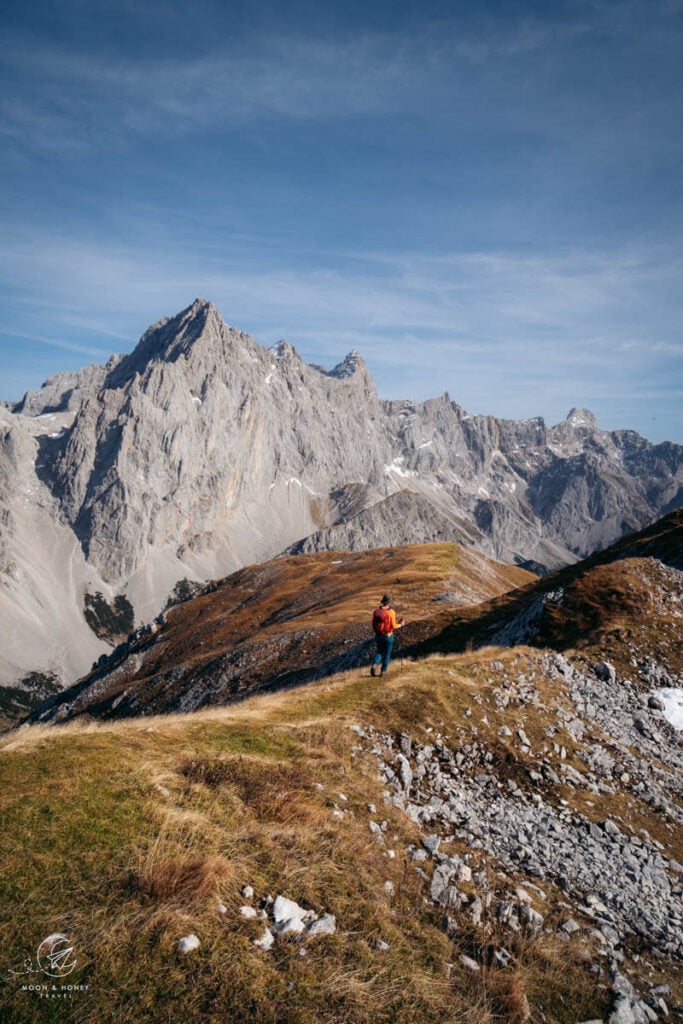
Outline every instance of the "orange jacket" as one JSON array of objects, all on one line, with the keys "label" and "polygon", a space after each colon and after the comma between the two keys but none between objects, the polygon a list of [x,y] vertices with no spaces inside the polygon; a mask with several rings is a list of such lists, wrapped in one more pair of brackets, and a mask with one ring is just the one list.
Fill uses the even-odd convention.
[{"label": "orange jacket", "polygon": [[394,630],[397,628],[396,614],[393,608],[384,609],[388,612],[390,617],[391,633],[384,635],[392,635]]}]

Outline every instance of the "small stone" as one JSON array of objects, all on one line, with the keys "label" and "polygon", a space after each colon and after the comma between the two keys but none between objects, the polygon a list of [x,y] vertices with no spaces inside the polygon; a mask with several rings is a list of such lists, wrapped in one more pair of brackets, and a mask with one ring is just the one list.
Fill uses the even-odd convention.
[{"label": "small stone", "polygon": [[421,842],[425,849],[432,855],[436,853],[439,847],[441,840],[438,835],[432,834],[432,835],[422,838]]},{"label": "small stone", "polygon": [[200,944],[198,937],[194,934],[189,934],[189,935],[180,939],[177,948],[178,952],[183,955],[193,951],[199,948]]},{"label": "small stone", "polygon": [[471,958],[463,954],[459,956],[459,963],[465,968],[471,971],[476,972],[480,972],[480,964]]},{"label": "small stone", "polygon": [[323,914],[320,918],[310,923],[306,930],[307,936],[312,937],[335,934],[336,930],[336,919],[334,915],[330,914]]},{"label": "small stone", "polygon": [[395,886],[392,880],[386,880],[383,887],[385,893],[389,896],[393,896],[395,893]]},{"label": "small stone", "polygon": [[273,919],[277,923],[288,921],[292,919],[298,919],[300,920],[306,916],[307,911],[295,902],[279,894],[274,902],[272,910]]},{"label": "small stone", "polygon": [[252,941],[256,947],[266,951],[272,947],[275,941],[274,935],[267,927],[260,939]]},{"label": "small stone", "polygon": [[227,908],[224,904],[219,902],[217,905],[217,910],[219,914],[223,915],[227,914]]},{"label": "small stone", "polygon": [[244,899],[252,899],[254,895],[254,889],[249,885],[245,885],[241,890],[241,894]]},{"label": "small stone", "polygon": [[580,930],[580,927],[576,921],[572,919],[566,920],[561,927],[562,931],[569,935],[570,935]]},{"label": "small stone", "polygon": [[250,906],[240,906],[240,912],[241,916],[247,919],[253,919],[257,918],[257,913],[256,909]]},{"label": "small stone", "polygon": [[377,949],[381,952],[387,952],[390,948],[389,944],[381,939],[377,941]]}]

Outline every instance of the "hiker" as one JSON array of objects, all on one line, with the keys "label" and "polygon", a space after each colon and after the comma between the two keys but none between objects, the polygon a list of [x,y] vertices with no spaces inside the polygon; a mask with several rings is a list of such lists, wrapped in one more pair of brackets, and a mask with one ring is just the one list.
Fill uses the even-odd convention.
[{"label": "hiker", "polygon": [[371,676],[383,675],[387,673],[390,661],[394,640],[394,633],[404,625],[404,619],[397,622],[390,595],[383,595],[379,605],[373,613],[372,623],[377,649],[371,669]]}]

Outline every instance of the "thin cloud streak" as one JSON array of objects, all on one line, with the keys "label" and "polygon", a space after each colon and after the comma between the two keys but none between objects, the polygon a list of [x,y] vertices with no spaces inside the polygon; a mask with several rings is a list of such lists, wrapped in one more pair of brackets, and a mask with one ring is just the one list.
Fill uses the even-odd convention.
[{"label": "thin cloud streak", "polygon": [[[623,339],[628,318],[642,317],[652,305],[653,288],[683,289],[683,261],[667,258],[667,253],[615,254],[528,257],[509,254],[460,253],[436,259],[416,253],[356,257],[345,271],[317,269],[284,270],[276,266],[268,271],[245,273],[227,259],[195,252],[192,262],[168,252],[134,248],[110,248],[96,243],[63,241],[46,237],[9,241],[0,258],[0,269],[11,286],[24,282],[30,293],[30,303],[74,310],[81,322],[88,317],[87,295],[97,295],[92,309],[149,308],[155,299],[165,306],[173,296],[204,293],[226,304],[226,315],[255,316],[263,322],[280,321],[284,330],[307,319],[306,335],[311,337],[333,317],[370,333],[392,329],[427,337],[434,331],[457,343],[504,344],[507,337],[530,331],[530,345],[543,335],[572,336],[574,344],[592,346],[599,337],[609,338],[612,332],[604,332],[605,320],[619,329],[611,344],[634,351],[658,343],[665,354],[668,339],[634,336],[633,327]],[[124,333],[110,322],[108,331],[119,338]],[[647,305],[639,296],[650,295]]]},{"label": "thin cloud streak", "polygon": [[[652,296],[658,288],[680,288],[683,267],[664,251],[523,256],[507,253],[453,253],[434,258],[417,253],[361,255],[346,254],[345,271],[304,268],[247,273],[239,268],[239,253],[231,260],[195,253],[191,267],[176,254],[133,247],[113,249],[85,241],[71,242],[46,237],[15,239],[0,256],[0,271],[11,281],[14,272],[24,283],[22,303],[7,301],[18,328],[29,310],[50,306],[58,339],[40,338],[44,343],[100,356],[102,350],[62,340],[71,325],[80,336],[91,325],[118,338],[129,337],[129,350],[151,320],[172,313],[199,294],[215,301],[228,321],[251,332],[264,345],[288,337],[309,361],[333,366],[351,347],[361,350],[385,397],[428,398],[447,390],[468,410],[523,418],[538,414],[557,422],[571,406],[630,401],[635,405],[671,397],[672,371],[681,347],[669,341],[678,324],[661,322]],[[658,361],[664,370],[660,388],[652,384]]]},{"label": "thin cloud streak", "polygon": [[0,335],[6,337],[34,342],[46,346],[89,356],[94,358],[98,361],[106,361],[111,354],[104,349],[72,342],[4,329],[0,329]]},{"label": "thin cloud streak", "polygon": [[[195,56],[135,59],[113,54],[106,60],[62,46],[26,45],[20,39],[5,44],[2,57],[11,76],[22,75],[18,92],[2,101],[0,128],[9,139],[53,152],[76,153],[137,137],[220,130],[262,119],[313,121],[394,114],[420,116],[429,110],[465,126],[484,124],[521,132],[537,131],[550,138],[582,133],[585,146],[589,131],[599,146],[604,124],[599,92],[584,100],[579,89],[558,108],[554,64],[546,61],[548,55],[563,64],[577,40],[619,33],[618,5],[612,5],[612,18],[585,9],[573,19],[544,24],[524,15],[504,22],[486,21],[465,27],[449,19],[427,24],[409,36],[395,32],[355,31],[333,41],[300,33],[253,38],[245,49],[241,42]],[[610,111],[610,148],[618,147],[620,131],[629,133],[634,114],[632,107]],[[666,105],[661,103],[638,126],[638,133],[646,133],[653,116],[667,116]],[[652,25],[665,16],[660,5],[652,4]],[[530,88],[528,60],[534,60],[537,79]],[[538,77],[547,85],[539,89]]]}]

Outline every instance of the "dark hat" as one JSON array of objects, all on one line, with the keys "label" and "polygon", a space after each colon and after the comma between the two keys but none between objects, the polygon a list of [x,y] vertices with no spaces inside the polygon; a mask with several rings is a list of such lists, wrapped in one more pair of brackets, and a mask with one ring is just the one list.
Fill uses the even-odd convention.
[{"label": "dark hat", "polygon": [[380,602],[381,607],[382,606],[387,606],[391,605],[392,601],[391,597],[390,596],[385,594],[382,598]]}]

